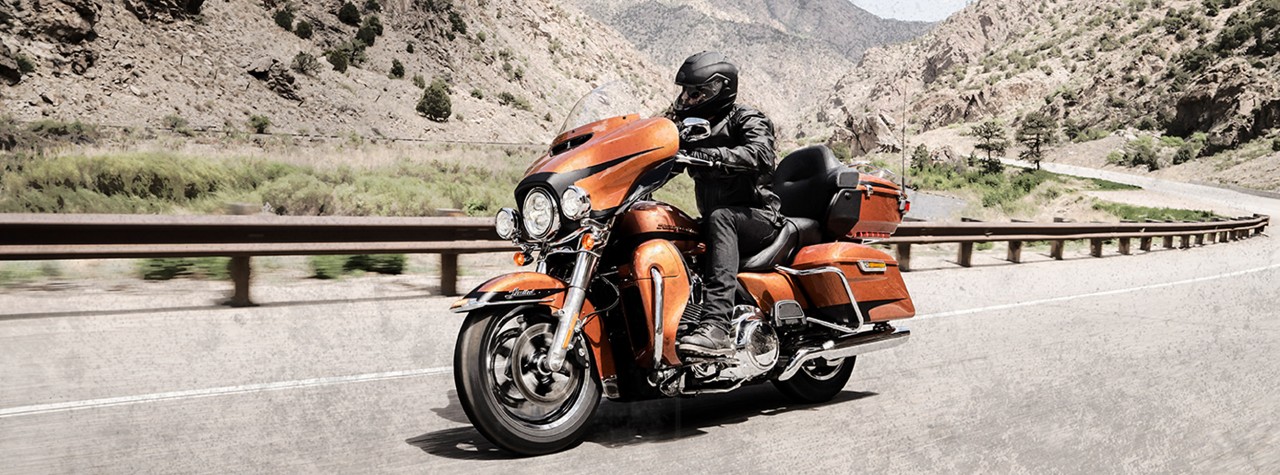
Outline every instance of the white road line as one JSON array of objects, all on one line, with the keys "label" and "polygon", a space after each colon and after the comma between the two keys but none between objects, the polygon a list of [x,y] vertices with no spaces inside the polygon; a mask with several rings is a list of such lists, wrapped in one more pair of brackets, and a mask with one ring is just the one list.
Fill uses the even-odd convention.
[{"label": "white road line", "polygon": [[129,396],[16,407],[4,409],[0,409],[0,419],[18,416],[43,414],[162,401],[187,399],[303,388],[397,379],[451,373],[451,366],[422,369],[319,378],[270,383],[255,384]]},{"label": "white road line", "polygon": [[[163,401],[193,399],[198,398],[345,384],[447,374],[452,373],[452,367],[431,368],[289,381],[170,392],[16,407],[0,409],[0,419],[11,417],[44,414]],[[1280,268],[1280,263],[1267,266],[1221,274],[1178,281],[1044,299],[921,315],[917,316],[909,321],[974,314],[985,312],[1053,303],[1085,298],[1114,295],[1197,283],[1241,276]]]}]

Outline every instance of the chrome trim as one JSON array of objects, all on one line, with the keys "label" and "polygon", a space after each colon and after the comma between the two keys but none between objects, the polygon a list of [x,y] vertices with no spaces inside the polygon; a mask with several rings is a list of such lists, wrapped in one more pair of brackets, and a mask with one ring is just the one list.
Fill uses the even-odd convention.
[{"label": "chrome trim", "polygon": [[808,322],[817,324],[824,327],[850,334],[856,333],[856,330],[849,328],[845,326],[829,322],[811,317],[805,317]]},{"label": "chrome trim", "polygon": [[477,309],[495,306],[502,306],[549,303],[554,300],[551,298],[545,298],[543,299],[538,299],[516,300],[496,302],[488,301],[483,301],[479,299],[471,299],[472,301],[460,307],[450,309],[454,313],[466,313]]},{"label": "chrome trim", "polygon": [[[519,205],[518,213],[522,219],[521,223],[530,240],[538,242],[545,242],[553,236],[556,231],[560,229],[561,225],[561,213],[558,202],[558,197],[554,195],[554,190],[548,190],[542,187],[535,187],[529,191]],[[531,196],[536,193],[540,193],[544,195],[550,203],[551,209],[551,221],[547,230],[539,235],[532,232],[524,222],[528,219],[526,205]]]},{"label": "chrome trim", "polygon": [[654,353],[653,360],[653,367],[656,369],[661,367],[661,361],[662,357],[664,332],[663,326],[664,322],[662,309],[664,304],[664,299],[663,295],[664,289],[663,278],[660,271],[657,267],[651,267],[651,276],[653,281],[654,303],[654,318],[655,322],[654,327],[655,330],[653,348]]},{"label": "chrome trim", "polygon": [[871,331],[842,338],[832,343],[829,348],[803,348],[794,355],[784,371],[778,376],[777,380],[784,381],[790,379],[798,372],[805,363],[817,358],[823,358],[829,360],[849,357],[895,347],[905,343],[910,336],[910,329],[902,328],[893,331]]},{"label": "chrome trim", "polygon": [[797,276],[806,276],[827,273],[833,273],[838,276],[853,308],[854,312],[858,319],[858,326],[853,327],[856,331],[869,322],[863,314],[853,293],[847,278],[839,268],[833,266],[829,266],[805,270],[801,271],[783,266],[777,266],[776,269],[789,274]]},{"label": "chrome trim", "polygon": [[576,259],[566,295],[563,307],[553,315],[558,318],[555,335],[554,343],[549,349],[545,360],[546,368],[551,371],[558,371],[564,362],[568,347],[571,342],[570,337],[575,328],[575,324],[581,313],[582,306],[586,299],[586,287],[594,271],[597,260],[595,253],[585,252],[579,252]]},{"label": "chrome trim", "polygon": [[[576,186],[568,186],[560,197],[560,209],[565,218],[571,220],[579,220],[588,217],[591,213],[593,206],[589,193],[585,190]],[[586,201],[586,210],[578,216],[569,216],[564,206],[565,201],[564,196],[571,190],[573,190],[580,194]]]}]

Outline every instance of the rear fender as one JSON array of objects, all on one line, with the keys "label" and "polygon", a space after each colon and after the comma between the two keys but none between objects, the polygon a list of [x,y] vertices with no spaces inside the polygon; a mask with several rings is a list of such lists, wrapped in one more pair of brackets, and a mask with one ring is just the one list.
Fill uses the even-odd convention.
[{"label": "rear fender", "polygon": [[[529,305],[546,307],[551,315],[563,308],[566,295],[567,285],[559,279],[538,272],[517,272],[496,277],[478,286],[451,306],[451,311],[455,313],[467,313],[482,309],[508,309],[519,306]],[[599,315],[594,315],[595,311],[593,304],[589,300],[583,303],[582,314],[591,316],[580,323],[582,336],[587,342],[593,354],[597,374],[602,380],[617,375],[612,352],[604,330],[602,320]]]}]

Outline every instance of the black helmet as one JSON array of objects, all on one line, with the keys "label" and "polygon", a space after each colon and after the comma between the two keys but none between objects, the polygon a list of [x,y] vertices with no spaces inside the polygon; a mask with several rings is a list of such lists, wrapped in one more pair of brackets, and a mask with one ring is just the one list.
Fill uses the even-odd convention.
[{"label": "black helmet", "polygon": [[675,83],[683,87],[673,106],[674,114],[681,119],[692,117],[713,120],[727,113],[735,102],[738,82],[738,68],[720,53],[703,51],[687,58],[676,74]]}]

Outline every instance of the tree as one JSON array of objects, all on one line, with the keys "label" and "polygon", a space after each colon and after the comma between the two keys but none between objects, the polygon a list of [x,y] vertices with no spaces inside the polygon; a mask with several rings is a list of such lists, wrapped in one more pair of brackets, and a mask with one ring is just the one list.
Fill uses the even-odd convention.
[{"label": "tree", "polygon": [[916,169],[924,169],[929,167],[932,163],[932,159],[927,146],[923,144],[920,144],[913,150],[911,158],[911,168]]},{"label": "tree", "polygon": [[295,18],[293,5],[288,4],[274,13],[274,19],[277,25],[288,31],[293,31],[293,23]]},{"label": "tree", "polygon": [[999,164],[999,160],[994,157],[998,155],[1003,155],[1007,149],[1009,144],[1006,138],[1006,132],[1002,126],[994,120],[988,120],[972,129],[971,134],[979,139],[979,143],[974,148],[985,152],[986,156],[982,163],[984,171],[989,173],[999,171],[1003,169]]},{"label": "tree", "polygon": [[268,117],[261,115],[252,115],[248,122],[250,129],[259,134],[265,134],[270,126],[271,123]]},{"label": "tree", "polygon": [[451,114],[451,101],[448,92],[448,85],[442,80],[437,77],[433,82],[425,91],[416,108],[417,111],[429,119],[438,122],[445,122]]},{"label": "tree", "polygon": [[359,25],[360,21],[360,13],[355,5],[348,1],[342,5],[338,13],[338,17],[341,22],[354,26]]},{"label": "tree", "polygon": [[1053,142],[1057,127],[1055,119],[1041,112],[1032,112],[1025,117],[1016,134],[1016,138],[1026,149],[1018,155],[1022,159],[1034,163],[1038,171],[1041,167],[1041,162],[1044,157],[1043,147]]},{"label": "tree", "polygon": [[399,79],[403,78],[405,74],[405,70],[403,65],[398,59],[394,59],[390,71],[390,77],[395,79]]},{"label": "tree", "polygon": [[325,57],[336,72],[344,73],[348,69],[349,61],[349,56],[347,52],[339,49],[340,50],[330,50],[325,52]]},{"label": "tree", "polygon": [[313,27],[311,23],[305,20],[301,20],[296,24],[294,32],[299,38],[304,39],[310,39],[313,35]]}]

